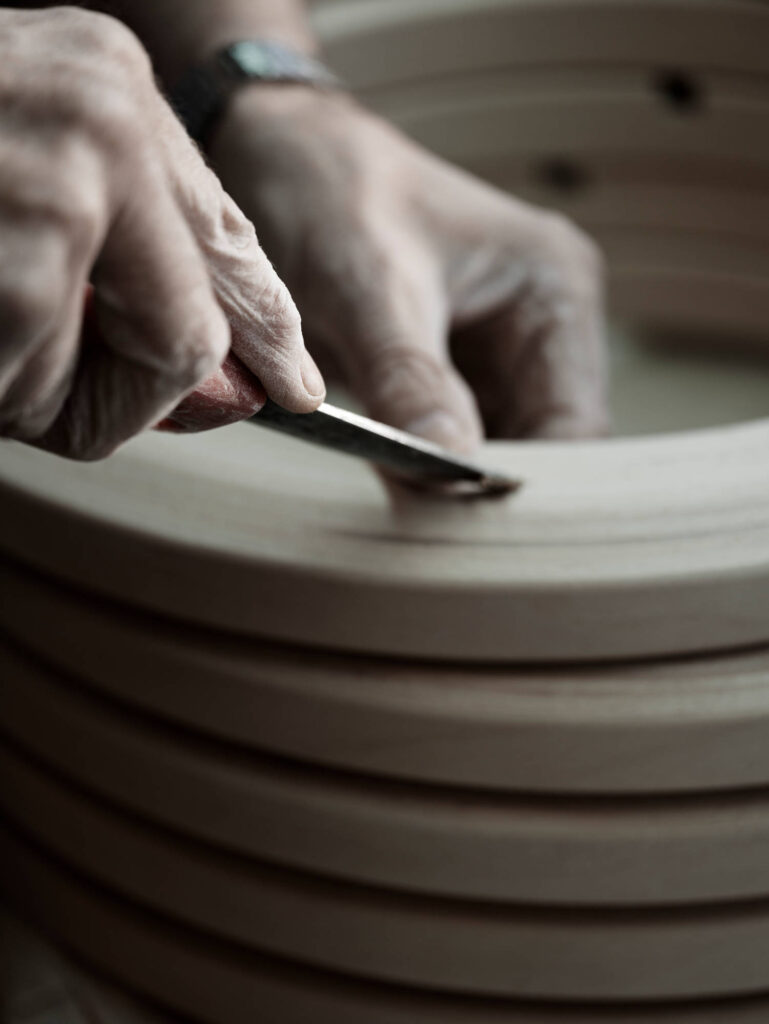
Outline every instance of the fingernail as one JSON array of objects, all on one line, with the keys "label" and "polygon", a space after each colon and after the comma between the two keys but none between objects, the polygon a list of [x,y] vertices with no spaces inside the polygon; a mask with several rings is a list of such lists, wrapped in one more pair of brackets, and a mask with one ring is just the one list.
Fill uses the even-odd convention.
[{"label": "fingernail", "polygon": [[435,443],[443,447],[460,451],[472,451],[476,445],[476,440],[466,428],[453,416],[447,412],[439,409],[421,416],[410,422],[405,428],[407,432],[412,433]]},{"label": "fingernail", "polygon": [[305,350],[302,357],[301,368],[301,376],[305,389],[309,395],[315,398],[324,396],[326,392],[325,382],[323,377],[315,362],[309,352]]}]

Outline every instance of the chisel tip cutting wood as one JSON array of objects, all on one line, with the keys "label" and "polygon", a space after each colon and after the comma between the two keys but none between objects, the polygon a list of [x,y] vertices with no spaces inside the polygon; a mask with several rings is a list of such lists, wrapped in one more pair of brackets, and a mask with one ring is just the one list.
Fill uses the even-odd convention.
[{"label": "chisel tip cutting wood", "polygon": [[521,482],[506,475],[477,466],[428,441],[328,403],[324,403],[314,412],[303,414],[289,412],[269,400],[250,422],[344,453],[358,457],[395,472],[409,485],[459,497],[501,497],[520,489]]}]

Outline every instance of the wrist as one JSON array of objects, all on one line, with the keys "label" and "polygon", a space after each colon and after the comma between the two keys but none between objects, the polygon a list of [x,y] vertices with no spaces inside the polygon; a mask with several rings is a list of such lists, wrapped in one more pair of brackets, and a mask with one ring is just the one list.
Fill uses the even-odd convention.
[{"label": "wrist", "polygon": [[361,108],[353,96],[344,90],[320,90],[310,85],[295,84],[248,83],[231,96],[212,134],[208,152],[214,168],[225,151],[229,157],[243,145],[253,156],[255,150],[260,150],[265,158],[269,157],[269,151],[286,139],[311,132],[313,136],[322,136],[326,125],[335,126],[346,124],[348,117]]},{"label": "wrist", "polygon": [[167,87],[173,87],[189,68],[206,60],[231,43],[246,39],[262,39],[274,41],[306,56],[316,56],[319,48],[302,0],[221,0],[213,4],[210,0],[165,0],[161,5],[155,0],[116,0],[113,9],[141,38],[151,55],[156,71]]},{"label": "wrist", "polygon": [[238,96],[251,86],[257,85],[261,88],[278,86],[285,91],[300,86],[321,92],[337,91],[341,84],[331,71],[318,61],[274,41],[246,39],[234,42],[220,50],[206,60],[193,65],[180,80],[170,94],[171,102],[193,139],[207,150],[223,118]]},{"label": "wrist", "polygon": [[345,89],[319,89],[311,84],[254,82],[245,84],[232,95],[220,123],[225,126],[231,122],[239,126],[266,123],[273,119],[278,119],[282,122],[310,118],[322,118],[339,114],[357,103]]},{"label": "wrist", "polygon": [[190,67],[208,60],[227,46],[242,40],[262,40],[283,45],[288,49],[307,57],[317,57],[318,45],[306,19],[255,16],[248,5],[245,10],[232,10],[228,17],[214,16],[210,10],[186,36],[177,47],[175,81]]}]

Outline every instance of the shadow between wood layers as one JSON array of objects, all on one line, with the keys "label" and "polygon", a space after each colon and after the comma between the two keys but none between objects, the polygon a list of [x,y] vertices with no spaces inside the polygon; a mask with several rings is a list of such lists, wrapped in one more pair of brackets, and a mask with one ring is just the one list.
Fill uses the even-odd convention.
[{"label": "shadow between wood layers", "polygon": [[648,794],[764,787],[769,784],[769,651],[764,648],[730,656],[555,668],[444,665],[301,650],[177,623],[61,585],[18,564],[0,563],[0,583],[6,598],[0,605],[0,627],[31,653],[98,692],[187,729],[257,751],[344,770],[424,782],[533,794]]},{"label": "shadow between wood layers", "polygon": [[725,795],[611,799],[546,798],[390,782],[314,768],[238,751],[161,726],[87,695],[6,645],[7,682],[2,691],[2,730],[17,744],[86,789],[145,818],[224,849],[333,878],[403,891],[479,900],[583,904],[676,903],[748,898],[769,894],[769,813],[766,790]]},{"label": "shadow between wood layers", "polygon": [[[92,966],[146,996],[206,1024],[253,1024],[255,1012],[261,1024],[304,1024],[308,1020],[331,1024],[422,1024],[444,1022],[460,1024],[530,1024],[554,1020],[645,1022],[652,1019],[701,1024],[719,1021],[759,1022],[768,1005],[764,998],[665,1003],[577,1004],[477,999],[455,995],[449,998],[405,987],[359,982],[341,975],[303,968],[279,959],[250,953],[235,945],[209,939],[190,929],[181,929],[165,919],[110,896],[61,866],[6,829],[0,834],[1,886],[11,907],[24,907],[23,914]],[[17,885],[7,887],[12,876]]]}]

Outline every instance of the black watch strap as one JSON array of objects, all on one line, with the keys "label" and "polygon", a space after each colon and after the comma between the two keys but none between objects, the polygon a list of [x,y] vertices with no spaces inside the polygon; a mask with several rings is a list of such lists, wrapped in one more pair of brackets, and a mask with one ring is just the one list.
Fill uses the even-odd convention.
[{"label": "black watch strap", "polygon": [[256,40],[243,40],[229,45],[204,62],[187,71],[169,97],[173,106],[192,138],[205,147],[215,123],[222,111],[230,94],[242,84],[257,81],[268,83],[304,84],[322,88],[341,88],[342,82],[319,61],[272,41]]}]

